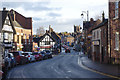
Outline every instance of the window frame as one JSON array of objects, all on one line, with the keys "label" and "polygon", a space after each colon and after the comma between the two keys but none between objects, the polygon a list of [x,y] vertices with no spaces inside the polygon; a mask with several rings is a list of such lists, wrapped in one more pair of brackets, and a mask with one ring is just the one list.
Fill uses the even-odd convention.
[{"label": "window frame", "polygon": [[115,50],[119,51],[119,46],[120,48],[119,43],[119,39],[120,41],[119,36],[119,32],[116,32],[115,35]]},{"label": "window frame", "polygon": [[115,18],[118,18],[119,16],[119,0],[116,0],[115,3]]}]

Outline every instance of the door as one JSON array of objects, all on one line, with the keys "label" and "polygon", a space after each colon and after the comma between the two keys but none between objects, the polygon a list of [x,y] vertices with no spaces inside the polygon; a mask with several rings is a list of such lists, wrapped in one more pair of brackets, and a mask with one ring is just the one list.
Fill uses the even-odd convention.
[{"label": "door", "polygon": [[102,57],[102,62],[104,62],[104,47],[102,47],[102,52],[101,59]]}]

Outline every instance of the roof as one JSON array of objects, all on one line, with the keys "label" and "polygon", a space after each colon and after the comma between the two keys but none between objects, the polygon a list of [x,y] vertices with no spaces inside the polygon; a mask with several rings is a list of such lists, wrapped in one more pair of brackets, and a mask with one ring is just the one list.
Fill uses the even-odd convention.
[{"label": "roof", "polygon": [[15,27],[19,27],[22,28],[22,27],[17,21],[13,21],[13,23]]},{"label": "roof", "polygon": [[38,43],[42,37],[43,36],[39,37],[33,37],[33,42]]},{"label": "roof", "polygon": [[49,33],[45,33],[40,39],[39,41],[42,41],[47,34],[53,41],[56,41],[52,36],[51,37]]},{"label": "roof", "polygon": [[104,21],[102,22],[94,28],[91,30],[93,30],[97,29],[101,27],[108,22],[108,19],[104,19]]},{"label": "roof", "polygon": [[[9,11],[11,12],[12,20],[14,21],[14,25],[17,27],[28,29],[32,29],[32,18],[30,17],[26,17],[16,11],[12,9]],[[15,18],[14,16],[15,13]]]},{"label": "roof", "polygon": [[97,21],[93,21],[93,23],[89,22],[91,21],[84,21],[83,24],[83,30],[86,29],[91,28],[89,27],[94,26],[91,24],[93,24]]},{"label": "roof", "polygon": [[0,27],[0,33],[2,29],[4,24],[7,17],[8,16],[13,30],[14,32],[15,33],[16,33],[13,23],[11,16],[9,11],[5,10],[6,11],[0,11],[0,22],[1,20],[0,24],[1,22]]},{"label": "roof", "polygon": [[54,31],[52,33],[51,31],[51,36],[52,36],[58,44],[59,42],[60,44],[61,40]]}]

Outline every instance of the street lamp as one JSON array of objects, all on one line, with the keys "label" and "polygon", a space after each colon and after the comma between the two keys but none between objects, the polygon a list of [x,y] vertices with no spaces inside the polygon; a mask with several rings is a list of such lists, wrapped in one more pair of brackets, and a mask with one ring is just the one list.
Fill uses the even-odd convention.
[{"label": "street lamp", "polygon": [[[82,11],[81,17],[82,16],[83,18],[85,12],[86,15],[87,13],[87,21],[89,21],[89,11],[88,10],[86,11]],[[86,37],[87,32],[86,31],[88,30],[84,29],[85,33],[85,39],[84,44],[85,48],[84,46],[85,50],[86,53],[86,41],[87,37],[86,39],[87,35]]]},{"label": "street lamp", "polygon": [[84,15],[83,13],[87,14],[87,21],[89,21],[89,11],[88,10],[86,11],[82,11],[82,12],[81,16],[85,16]]}]

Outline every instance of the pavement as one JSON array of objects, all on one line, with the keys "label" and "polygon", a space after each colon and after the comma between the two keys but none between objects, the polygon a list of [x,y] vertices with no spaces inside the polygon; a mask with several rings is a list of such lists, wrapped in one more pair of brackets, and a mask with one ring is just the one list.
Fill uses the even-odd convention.
[{"label": "pavement", "polygon": [[117,65],[113,64],[115,65],[111,64],[106,64],[98,62],[93,61],[86,56],[88,55],[82,54],[80,59],[81,59],[83,65],[91,69],[104,73],[110,75],[115,76],[120,78],[120,65]]}]

